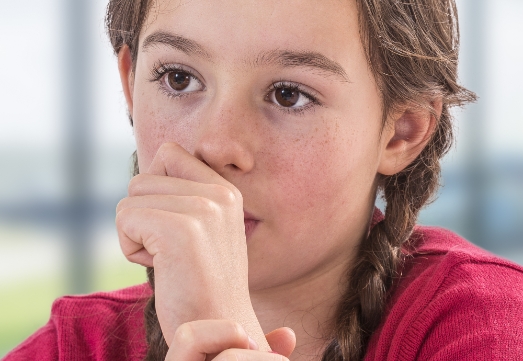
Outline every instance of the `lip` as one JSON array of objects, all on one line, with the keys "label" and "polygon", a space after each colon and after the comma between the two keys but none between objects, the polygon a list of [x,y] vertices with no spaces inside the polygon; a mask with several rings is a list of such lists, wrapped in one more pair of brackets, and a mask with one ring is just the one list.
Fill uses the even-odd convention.
[{"label": "lip", "polygon": [[255,218],[253,215],[246,211],[244,211],[244,221],[246,240],[248,241],[260,221],[260,220]]},{"label": "lip", "polygon": [[247,220],[253,220],[258,221],[260,220],[255,217],[255,216],[248,212],[244,210],[244,219]]}]

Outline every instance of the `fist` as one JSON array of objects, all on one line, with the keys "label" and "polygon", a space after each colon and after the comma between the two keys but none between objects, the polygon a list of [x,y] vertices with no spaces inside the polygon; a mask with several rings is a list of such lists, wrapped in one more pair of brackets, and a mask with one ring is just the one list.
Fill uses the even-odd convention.
[{"label": "fist", "polygon": [[169,344],[179,326],[190,321],[206,319],[227,319],[236,321],[244,327],[263,349],[268,347],[251,305],[248,286],[248,269],[242,195],[234,186],[205,164],[174,143],[166,143],[160,147],[148,171],[133,178],[129,186],[129,196],[121,201],[117,207],[116,223],[121,248],[128,261],[155,268],[156,309],[164,337]]}]

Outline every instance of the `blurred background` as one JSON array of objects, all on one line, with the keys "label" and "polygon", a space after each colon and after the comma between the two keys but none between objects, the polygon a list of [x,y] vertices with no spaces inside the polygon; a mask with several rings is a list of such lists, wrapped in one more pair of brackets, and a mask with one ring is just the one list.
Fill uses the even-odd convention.
[{"label": "blurred background", "polygon": [[[106,0],[0,0],[0,164],[0,357],[48,321],[52,301],[61,295],[115,289],[146,281],[143,267],[129,264],[120,253],[114,223],[114,210],[118,201],[125,196],[130,173],[130,156],[134,150],[132,130],[128,122],[124,98],[120,88],[115,58],[104,32],[103,22]],[[478,103],[456,112],[457,145],[445,159],[443,185],[438,200],[423,211],[420,222],[449,228],[497,254],[523,264],[523,112],[521,103],[523,96],[523,41],[523,0],[457,0],[461,22],[462,44],[460,75],[462,82],[481,97]]]}]

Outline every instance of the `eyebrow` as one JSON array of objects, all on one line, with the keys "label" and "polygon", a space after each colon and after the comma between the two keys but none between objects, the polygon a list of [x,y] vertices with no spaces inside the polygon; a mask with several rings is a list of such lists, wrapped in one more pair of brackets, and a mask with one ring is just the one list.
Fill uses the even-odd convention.
[{"label": "eyebrow", "polygon": [[334,75],[344,82],[350,82],[348,77],[342,66],[338,63],[317,52],[307,51],[275,50],[259,53],[252,65],[256,66],[279,65],[285,67],[306,67],[318,70],[329,75]]},{"label": "eyebrow", "polygon": [[189,55],[196,55],[204,58],[211,59],[211,55],[200,45],[194,41],[181,36],[162,31],[158,31],[150,35],[145,38],[142,44],[142,51],[146,52],[149,48],[160,45],[165,45],[183,52]]},{"label": "eyebrow", "polygon": [[[305,67],[315,69],[328,75],[334,75],[344,82],[350,82],[349,78],[341,65],[320,53],[311,51],[305,51],[283,50],[278,49],[259,53],[253,60],[245,62],[254,67],[276,65],[284,67]],[[157,31],[145,38],[142,44],[142,51],[145,52],[154,46],[164,45],[185,53],[188,55],[195,55],[209,60],[213,59],[212,55],[203,46],[192,40],[182,36],[163,31]]]}]

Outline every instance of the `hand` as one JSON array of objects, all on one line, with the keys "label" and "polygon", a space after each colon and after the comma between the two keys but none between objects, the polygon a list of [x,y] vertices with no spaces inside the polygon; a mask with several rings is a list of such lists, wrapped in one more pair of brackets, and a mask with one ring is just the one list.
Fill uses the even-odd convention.
[{"label": "hand", "polygon": [[202,320],[183,324],[177,329],[165,361],[208,361],[212,360],[217,361],[233,360],[258,361],[287,361],[295,346],[296,342],[294,332],[288,328],[283,327],[275,330],[266,335],[267,340],[274,353],[258,350],[258,346],[250,339],[244,329],[239,324],[229,320]]},{"label": "hand", "polygon": [[174,143],[167,143],[160,147],[147,173],[134,177],[129,184],[129,196],[118,203],[116,222],[121,248],[128,261],[155,268],[156,309],[162,331],[169,345],[178,327],[185,322],[204,319],[229,319],[238,322],[260,346],[260,350],[270,350],[251,304],[248,286],[248,270],[242,195],[236,188],[205,164]]}]

